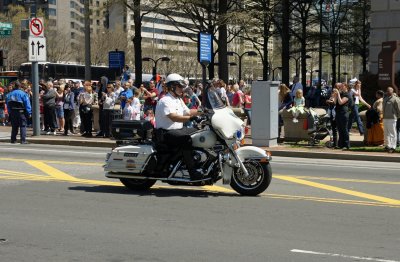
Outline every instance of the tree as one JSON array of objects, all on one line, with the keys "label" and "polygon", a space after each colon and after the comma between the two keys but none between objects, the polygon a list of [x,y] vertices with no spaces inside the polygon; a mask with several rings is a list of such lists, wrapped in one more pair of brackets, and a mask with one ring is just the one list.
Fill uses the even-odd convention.
[{"label": "tree", "polygon": [[[301,75],[302,85],[306,87],[306,68],[307,50],[308,42],[310,38],[310,29],[315,24],[316,18],[313,14],[313,0],[301,0],[292,4],[291,8],[292,12],[292,16],[290,29],[291,35],[293,35],[296,39],[300,45],[300,53],[301,71]],[[296,74],[298,73],[296,70]]]},{"label": "tree", "polygon": [[109,3],[110,6],[114,4],[121,5],[125,7],[129,10],[133,12],[134,30],[134,35],[132,41],[133,41],[134,49],[135,73],[135,85],[139,86],[142,81],[142,42],[141,29],[142,25],[143,17],[159,7],[163,2],[162,0],[152,0],[154,1],[146,0],[110,0]]},{"label": "tree", "polygon": [[369,45],[370,29],[369,18],[370,14],[371,6],[370,0],[360,0],[354,5],[352,9],[349,30],[349,34],[350,38],[349,40],[349,44],[352,48],[353,53],[358,54],[362,59],[362,71],[364,75],[367,71],[367,66],[369,54]]},{"label": "tree", "polygon": [[321,21],[324,28],[327,33],[329,43],[331,59],[332,59],[332,84],[334,85],[337,81],[337,64],[336,59],[339,53],[340,39],[340,34],[344,27],[344,22],[346,21],[349,8],[349,0],[339,0],[332,4],[326,4],[325,9],[325,13],[319,14],[322,18]]},{"label": "tree", "polygon": [[[230,0],[215,1],[205,0],[170,0],[164,3],[156,12],[168,18],[179,31],[194,42],[198,43],[197,35],[201,32],[205,32],[213,35],[214,45],[212,60],[208,67],[209,74],[209,78],[214,78],[215,74],[214,70],[215,60],[217,53],[219,62],[226,60],[225,46],[232,42],[235,37],[240,33],[240,30],[227,26],[226,31],[227,33],[225,37],[225,25],[231,24],[231,18],[234,10],[239,6],[238,1]],[[219,72],[224,74],[224,77],[227,77],[227,60],[226,61],[226,65],[222,62],[222,67],[226,67],[226,68],[220,68]],[[182,18],[185,19],[191,23],[185,23]],[[220,26],[223,31],[220,31]]]},{"label": "tree", "polygon": [[11,37],[7,38],[0,38],[0,46],[7,51],[6,69],[8,70],[12,69],[16,71],[21,63],[27,62],[28,58],[28,44],[26,40],[21,39],[20,29],[21,19],[28,19],[29,15],[22,6],[10,5],[7,13],[0,14],[0,19],[5,22],[13,23],[13,28]]},{"label": "tree", "polygon": [[257,50],[261,57],[263,68],[263,80],[269,80],[269,72],[271,69],[268,44],[270,39],[274,34],[272,31],[272,27],[274,23],[274,17],[275,3],[271,3],[271,0],[253,0],[246,3],[246,5],[242,6],[241,12],[240,19],[240,23],[243,29],[241,34],[239,35],[243,40],[248,41],[253,44],[253,47]]}]

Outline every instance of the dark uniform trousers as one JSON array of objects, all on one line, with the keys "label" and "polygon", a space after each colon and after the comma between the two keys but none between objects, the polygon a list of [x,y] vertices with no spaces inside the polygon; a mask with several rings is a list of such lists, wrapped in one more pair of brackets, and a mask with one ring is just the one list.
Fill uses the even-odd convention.
[{"label": "dark uniform trousers", "polygon": [[26,134],[27,118],[23,109],[11,109],[9,113],[12,127],[11,136],[11,142],[16,142],[19,129],[20,129],[20,133],[21,143],[26,142]]},{"label": "dark uniform trousers", "polygon": [[191,135],[198,130],[195,128],[189,128],[185,127],[181,129],[169,130],[162,130],[163,136],[161,139],[162,143],[172,147],[179,148],[182,153],[183,160],[186,165],[187,169],[190,170],[194,168],[194,162],[192,154],[193,149],[192,144]]}]

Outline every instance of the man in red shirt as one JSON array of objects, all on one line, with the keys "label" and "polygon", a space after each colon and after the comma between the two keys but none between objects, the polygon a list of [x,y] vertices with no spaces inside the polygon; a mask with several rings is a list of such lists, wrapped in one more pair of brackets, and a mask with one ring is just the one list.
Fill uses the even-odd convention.
[{"label": "man in red shirt", "polygon": [[143,97],[145,101],[144,104],[144,111],[145,113],[148,109],[152,109],[154,113],[157,104],[158,98],[159,93],[155,86],[155,84],[153,80],[151,80],[147,89],[143,87],[142,90],[143,92],[144,90],[144,95]]}]

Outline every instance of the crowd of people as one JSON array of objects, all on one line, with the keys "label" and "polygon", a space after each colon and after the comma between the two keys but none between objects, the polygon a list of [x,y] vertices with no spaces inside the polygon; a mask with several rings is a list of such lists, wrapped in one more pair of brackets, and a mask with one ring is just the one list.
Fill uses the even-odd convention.
[{"label": "crowd of people", "polygon": [[[309,89],[306,96],[303,96],[303,87],[299,81],[298,77],[293,78],[293,84],[289,87],[282,83],[279,88],[279,111],[287,110],[293,114],[293,122],[297,123],[299,114],[304,114],[306,107],[325,107],[329,116],[333,137],[333,148],[348,150],[350,147],[350,140],[349,136],[354,122],[356,122],[358,130],[361,136],[364,136],[365,129],[359,114],[359,108],[363,105],[367,108],[366,119],[367,136],[364,142],[368,145],[375,146],[384,146],[389,153],[393,153],[396,148],[400,146],[400,100],[393,87],[388,87],[386,91],[378,90],[376,93],[376,101],[371,105],[362,98],[362,85],[361,81],[357,80],[351,83],[336,83],[333,88],[326,86],[319,88],[314,86]],[[279,137],[283,123],[281,115],[279,121]]]},{"label": "crowd of people", "polygon": [[[40,98],[41,128],[43,134],[52,135],[62,134],[66,136],[75,135],[81,135],[87,137],[93,137],[93,106],[98,107],[99,112],[97,137],[111,137],[110,128],[112,119],[121,118],[128,120],[148,120],[156,127],[155,112],[158,101],[168,93],[164,78],[160,78],[157,82],[152,80],[135,88],[133,80],[128,77],[122,77],[118,80],[111,82],[107,77],[103,77],[98,81],[72,81],[60,80],[40,81]],[[363,99],[361,91],[361,82],[358,80],[352,83],[336,83],[334,87],[323,86],[319,88],[314,86],[305,91],[298,77],[294,77],[292,85],[288,86],[281,84],[279,88],[279,111],[286,110],[292,112],[294,124],[298,122],[298,116],[305,113],[305,107],[325,107],[330,117],[333,134],[333,148],[350,149],[349,133],[355,121],[360,135],[364,135],[365,129],[359,115],[359,109],[362,104],[367,108],[367,124],[368,134],[366,144],[376,146],[385,146],[388,152],[393,152],[400,143],[399,135],[400,131],[400,100],[392,87],[387,88],[386,93],[380,90],[376,92],[376,101],[371,105]],[[206,84],[215,88],[226,105],[243,110],[247,118],[246,125],[250,127],[252,106],[251,89],[242,80],[237,83],[227,83],[219,79],[214,79]],[[24,91],[32,103],[32,89],[30,83],[26,80],[9,84],[7,87],[0,86],[0,124],[5,125],[11,121],[10,111],[7,107],[7,95],[17,88]],[[197,109],[202,103],[203,87],[201,83],[187,84],[183,91],[182,100],[189,109]],[[26,120],[27,127],[31,125],[31,119],[27,115]],[[281,116],[278,127],[280,132],[283,124]],[[191,126],[192,122],[186,122],[185,126]]]},{"label": "crowd of people", "polygon": [[[152,80],[135,88],[133,79],[125,78],[111,82],[107,77],[101,77],[100,81],[80,81],[52,80],[39,82],[40,125],[43,135],[54,135],[61,134],[65,136],[78,135],[86,137],[110,137],[111,120],[118,118],[129,120],[149,120],[155,127],[155,109],[159,100],[168,93],[164,78],[160,78],[158,82]],[[248,117],[247,125],[251,125],[251,89],[246,87],[245,81],[241,81],[236,84],[232,83],[228,84],[221,80],[217,79],[206,83],[217,90],[226,105],[238,108],[242,108]],[[31,84],[26,80],[11,83],[6,87],[0,87],[0,120],[2,125],[11,124],[6,101],[7,95],[15,89],[20,89],[25,92],[31,103],[33,96]],[[187,82],[183,94],[182,100],[189,109],[196,109],[201,106],[203,87],[201,83],[191,83]],[[99,113],[97,134],[93,134],[94,107],[98,107]],[[26,126],[32,126],[31,118],[27,116]],[[189,122],[184,124],[189,126],[193,123]]]}]

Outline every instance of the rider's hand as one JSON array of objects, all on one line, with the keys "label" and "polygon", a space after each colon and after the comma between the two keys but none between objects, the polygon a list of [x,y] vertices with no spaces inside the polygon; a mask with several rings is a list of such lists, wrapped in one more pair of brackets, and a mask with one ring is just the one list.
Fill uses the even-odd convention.
[{"label": "rider's hand", "polygon": [[196,123],[200,123],[202,120],[202,118],[198,116],[192,116],[192,118],[191,116],[189,120],[191,121],[195,121]]}]

